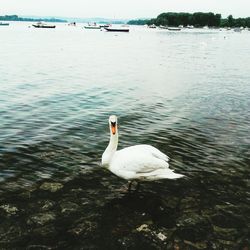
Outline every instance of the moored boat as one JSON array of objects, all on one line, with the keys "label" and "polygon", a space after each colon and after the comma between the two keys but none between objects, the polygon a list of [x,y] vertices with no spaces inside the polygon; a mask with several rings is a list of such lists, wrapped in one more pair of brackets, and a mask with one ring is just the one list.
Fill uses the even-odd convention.
[{"label": "moored boat", "polygon": [[148,26],[149,28],[153,28],[153,29],[157,27],[155,26],[157,25],[153,24]]},{"label": "moored boat", "polygon": [[0,26],[9,26],[9,23],[1,22],[0,21]]},{"label": "moored boat", "polygon": [[105,27],[105,30],[111,32],[129,32],[129,28],[125,27],[116,28],[114,27]]},{"label": "moored boat", "polygon": [[241,32],[243,30],[241,28],[237,27],[235,29],[234,27],[234,32]]},{"label": "moored boat", "polygon": [[89,24],[83,27],[86,29],[101,29],[101,26],[100,26],[95,23],[87,23]]},{"label": "moored boat", "polygon": [[57,26],[53,25],[50,25],[45,23],[39,22],[35,24],[32,24],[33,27],[38,28],[54,28]]},{"label": "moored boat", "polygon": [[88,25],[89,26],[84,26],[85,29],[101,29],[101,27],[100,26],[96,26]]},{"label": "moored boat", "polygon": [[178,27],[168,27],[168,30],[171,31],[180,31],[182,29]]},{"label": "moored boat", "polygon": [[112,26],[109,24],[101,24],[100,27],[102,28],[106,28]]}]

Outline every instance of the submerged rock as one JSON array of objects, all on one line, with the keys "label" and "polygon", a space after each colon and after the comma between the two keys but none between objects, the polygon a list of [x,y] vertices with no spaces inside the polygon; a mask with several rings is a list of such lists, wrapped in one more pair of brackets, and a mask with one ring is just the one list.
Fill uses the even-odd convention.
[{"label": "submerged rock", "polygon": [[18,210],[19,212],[18,208],[12,205],[8,204],[3,204],[5,205],[1,205],[0,208],[0,209],[6,213],[8,217],[9,216],[17,214]]},{"label": "submerged rock", "polygon": [[145,237],[153,238],[152,239],[152,240],[157,241],[166,241],[168,237],[165,233],[164,231],[164,233],[158,230],[154,230],[149,227],[149,225],[145,224],[143,224],[136,228],[136,230],[138,233],[143,233]]},{"label": "submerged rock", "polygon": [[87,221],[82,222],[77,224],[69,230],[68,229],[68,233],[75,237],[81,237],[86,238],[88,237],[93,238],[95,236],[95,232],[98,226],[96,222],[85,220]]},{"label": "submerged rock", "polygon": [[56,183],[48,182],[44,182],[40,187],[41,190],[49,191],[53,193],[58,191],[59,190],[63,188],[63,184],[55,182]]},{"label": "submerged rock", "polygon": [[76,204],[76,203],[64,201],[65,202],[60,203],[61,213],[64,214],[70,214],[78,211],[79,207],[80,206]]},{"label": "submerged rock", "polygon": [[204,250],[202,249],[207,249],[207,243],[205,242],[193,242],[185,240],[184,239],[184,244],[188,245],[189,246],[194,248],[195,249]]},{"label": "submerged rock", "polygon": [[41,200],[43,201],[39,201],[38,203],[40,206],[41,211],[46,211],[50,209],[55,206],[55,202],[50,200]]},{"label": "submerged rock", "polygon": [[202,240],[206,239],[211,232],[211,227],[209,221],[205,218],[199,215],[195,214],[186,214],[177,219],[177,235],[181,238],[187,240],[193,241],[193,242]]},{"label": "submerged rock", "polygon": [[216,238],[224,240],[235,241],[236,241],[236,240],[239,235],[239,231],[235,228],[225,228],[219,227],[214,225],[213,228],[214,232],[216,236]]},{"label": "submerged rock", "polygon": [[44,225],[50,222],[55,220],[56,218],[56,217],[55,213],[51,212],[47,212],[49,213],[41,213],[33,215],[27,220],[27,224],[30,225]]}]

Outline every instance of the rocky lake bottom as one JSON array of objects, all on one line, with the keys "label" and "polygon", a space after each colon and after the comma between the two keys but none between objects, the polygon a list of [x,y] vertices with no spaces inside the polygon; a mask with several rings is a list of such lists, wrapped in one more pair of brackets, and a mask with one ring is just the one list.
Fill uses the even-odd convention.
[{"label": "rocky lake bottom", "polygon": [[0,249],[7,249],[240,249],[245,250],[249,249],[250,239],[249,228],[250,224],[249,197],[245,192],[247,183],[241,181],[238,176],[234,181],[238,184],[233,186],[222,175],[219,182],[213,174],[208,174],[194,178],[141,183],[139,191],[125,192],[120,189],[127,183],[101,168],[86,168],[71,176],[61,176],[61,182],[50,179],[46,179],[28,187],[20,187],[14,178],[0,184]]}]

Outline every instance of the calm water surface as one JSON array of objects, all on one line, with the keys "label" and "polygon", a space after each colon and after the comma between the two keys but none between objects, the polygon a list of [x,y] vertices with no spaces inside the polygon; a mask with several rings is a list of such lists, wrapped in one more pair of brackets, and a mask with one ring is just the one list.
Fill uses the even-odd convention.
[{"label": "calm water surface", "polygon": [[[0,247],[9,248],[20,246],[34,248],[85,248],[89,248],[136,249],[147,246],[152,249],[170,249],[178,244],[184,249],[191,249],[195,246],[201,249],[219,249],[249,246],[250,206],[249,178],[250,152],[250,31],[241,32],[210,30],[185,30],[174,32],[132,27],[130,34],[117,34],[94,30],[84,30],[81,25],[70,27],[64,24],[58,24],[56,29],[37,29],[29,27],[30,23],[12,23],[9,27],[0,27],[1,44],[0,49],[0,233]],[[119,117],[120,148],[140,143],[152,144],[170,157],[170,167],[187,176],[184,180],[172,181],[167,180],[143,184],[140,194],[129,196],[116,190],[126,183],[100,167],[101,156],[108,143],[109,135],[107,119],[110,114],[115,114]],[[44,187],[49,183],[60,185],[57,191]],[[43,215],[50,216],[42,222],[35,219]],[[167,239],[159,240],[158,234],[164,235]],[[168,200],[177,202],[171,207]],[[158,241],[154,246],[147,243]]]}]

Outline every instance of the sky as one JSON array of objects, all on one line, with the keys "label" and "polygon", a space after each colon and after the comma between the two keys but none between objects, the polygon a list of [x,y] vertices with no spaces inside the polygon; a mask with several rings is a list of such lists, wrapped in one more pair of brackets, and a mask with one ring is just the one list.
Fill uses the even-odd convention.
[{"label": "sky", "polygon": [[250,17],[250,0],[172,0],[96,0],[0,0],[0,15],[5,15],[16,14],[20,16],[44,16],[67,17],[77,17],[81,18],[92,17],[97,17],[114,18],[118,19],[122,18],[126,19],[147,18],[153,18],[163,12],[189,12],[191,13],[199,11],[204,12],[209,12],[220,13],[224,18],[231,14],[235,17]]}]

